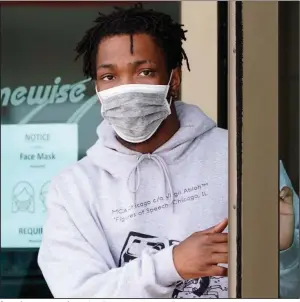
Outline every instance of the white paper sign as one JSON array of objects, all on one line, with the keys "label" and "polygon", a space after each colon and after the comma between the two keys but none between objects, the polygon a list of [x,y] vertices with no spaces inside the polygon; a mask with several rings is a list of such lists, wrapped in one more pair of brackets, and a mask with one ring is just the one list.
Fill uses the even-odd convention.
[{"label": "white paper sign", "polygon": [[36,248],[40,246],[42,235],[42,229],[46,213],[45,200],[49,184],[53,177],[66,167],[77,161],[78,153],[78,133],[77,124],[27,124],[23,125],[1,125],[1,248]]}]

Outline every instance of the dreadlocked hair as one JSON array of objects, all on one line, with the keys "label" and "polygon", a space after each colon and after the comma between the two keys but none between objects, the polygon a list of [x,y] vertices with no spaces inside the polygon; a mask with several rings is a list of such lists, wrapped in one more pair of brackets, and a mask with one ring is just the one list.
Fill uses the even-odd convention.
[{"label": "dreadlocked hair", "polygon": [[80,57],[83,57],[83,72],[86,77],[90,77],[96,80],[96,61],[97,49],[99,44],[103,38],[118,35],[130,35],[130,50],[133,54],[133,34],[147,34],[151,36],[164,53],[168,71],[182,66],[182,61],[185,60],[189,71],[190,69],[188,58],[182,46],[182,42],[186,40],[185,34],[187,31],[182,29],[183,25],[174,22],[169,15],[149,9],[144,9],[140,3],[130,8],[120,8],[116,7],[114,11],[107,15],[100,13],[94,22],[96,24],[86,32],[83,38],[77,45],[75,49],[77,53],[76,60]]}]

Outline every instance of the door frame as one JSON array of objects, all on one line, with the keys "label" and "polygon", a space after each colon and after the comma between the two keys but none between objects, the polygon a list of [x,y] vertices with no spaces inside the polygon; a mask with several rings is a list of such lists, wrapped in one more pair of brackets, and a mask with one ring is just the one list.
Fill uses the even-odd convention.
[{"label": "door frame", "polygon": [[[255,2],[247,1],[230,4],[230,14],[235,15],[236,28],[235,32],[236,44],[236,59],[230,59],[230,79],[236,78],[235,87],[232,79],[230,87],[231,93],[229,100],[230,128],[229,132],[230,142],[229,159],[230,167],[229,171],[230,189],[229,209],[231,214],[230,227],[230,241],[231,253],[236,248],[235,254],[231,255],[229,283],[231,298],[279,298],[279,252],[278,237],[279,233],[278,212],[279,205],[278,200],[279,164],[278,159],[278,2]],[[229,35],[230,41],[234,41],[234,30],[230,30]]]}]

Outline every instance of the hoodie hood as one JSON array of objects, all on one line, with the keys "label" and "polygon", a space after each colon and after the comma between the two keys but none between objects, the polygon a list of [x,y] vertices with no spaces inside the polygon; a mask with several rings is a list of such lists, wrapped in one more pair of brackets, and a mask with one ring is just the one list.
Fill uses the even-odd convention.
[{"label": "hoodie hood", "polygon": [[168,166],[186,157],[196,144],[193,144],[197,138],[216,126],[214,122],[205,115],[200,109],[195,106],[185,104],[181,102],[176,102],[175,106],[180,122],[180,129],[174,134],[172,138],[151,154],[144,154],[130,150],[122,145],[117,139],[114,131],[105,119],[100,125],[97,130],[99,138],[94,146],[88,150],[87,155],[95,165],[101,168],[113,177],[127,180],[126,184],[129,191],[133,195],[134,203],[136,200],[136,194],[139,189],[141,181],[141,168],[144,161],[152,161],[164,176],[164,181],[173,202],[174,196],[172,181]]},{"label": "hoodie hood", "polygon": [[[170,140],[153,152],[153,154],[157,155],[163,159],[167,164],[171,164],[187,155],[193,148],[194,141],[199,137],[216,126],[215,122],[207,116],[196,106],[177,101],[175,104],[176,111],[180,122],[180,127]],[[132,169],[133,165],[135,165],[137,161],[143,154],[129,149],[124,146],[117,140],[116,135],[113,129],[106,120],[103,120],[97,129],[98,140],[87,152],[87,156],[92,162],[95,165],[112,175],[120,175],[125,170]]]}]

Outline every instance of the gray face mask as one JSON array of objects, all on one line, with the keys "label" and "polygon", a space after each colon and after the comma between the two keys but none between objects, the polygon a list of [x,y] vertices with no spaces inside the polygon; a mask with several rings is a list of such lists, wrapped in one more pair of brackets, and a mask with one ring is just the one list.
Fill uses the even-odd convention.
[{"label": "gray face mask", "polygon": [[128,142],[133,143],[140,143],[145,141],[152,137],[162,123],[171,113],[170,104],[167,100],[167,93],[168,95],[170,80],[168,85],[131,84],[118,86],[113,88],[101,91],[96,91],[101,104],[101,111],[103,118],[109,122],[119,137]]}]

